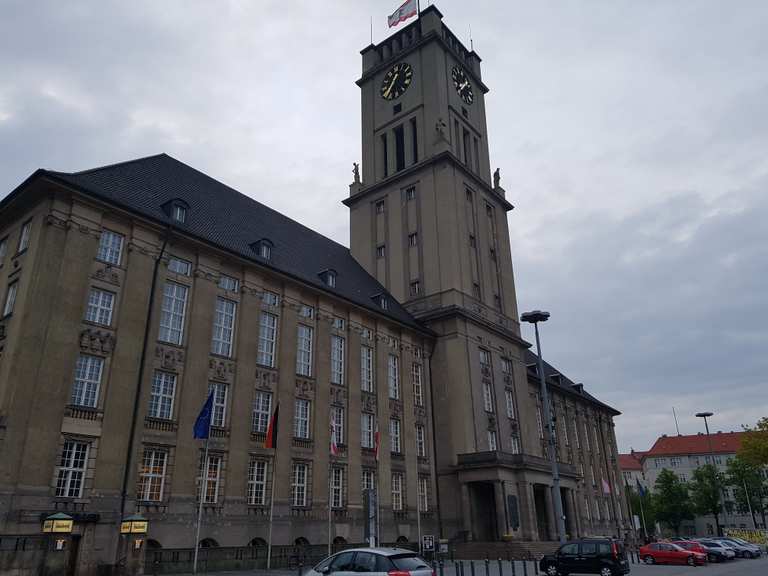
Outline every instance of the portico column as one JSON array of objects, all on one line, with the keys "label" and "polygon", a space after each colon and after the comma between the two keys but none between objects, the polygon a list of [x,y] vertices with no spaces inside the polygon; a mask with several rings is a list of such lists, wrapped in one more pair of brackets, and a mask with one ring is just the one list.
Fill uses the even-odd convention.
[{"label": "portico column", "polygon": [[502,540],[504,535],[508,532],[505,497],[503,487],[503,482],[499,480],[494,483],[495,510],[496,512],[497,536],[497,540]]},{"label": "portico column", "polygon": [[557,540],[556,525],[556,521],[554,511],[552,486],[546,485],[545,495],[546,511],[548,522],[548,534],[546,535],[549,540]]},{"label": "portico column", "polygon": [[569,536],[569,539],[573,539],[577,537],[576,515],[573,508],[573,503],[571,495],[573,491],[570,489],[563,489],[565,493],[565,497],[563,498],[566,517],[566,530]]},{"label": "portico column", "polygon": [[532,485],[524,481],[517,482],[518,490],[519,517],[520,519],[520,529],[523,539],[528,540],[534,540],[538,539],[538,532],[533,505]]},{"label": "portico column", "polygon": [[468,540],[473,540],[472,527],[471,503],[468,483],[461,483],[461,501],[463,521],[463,527],[467,535]]},{"label": "portico column", "polygon": [[575,537],[580,538],[583,534],[583,529],[581,523],[581,515],[579,512],[579,507],[576,498],[576,490],[569,490],[569,500],[571,503],[571,510],[573,510],[573,517],[575,529]]}]

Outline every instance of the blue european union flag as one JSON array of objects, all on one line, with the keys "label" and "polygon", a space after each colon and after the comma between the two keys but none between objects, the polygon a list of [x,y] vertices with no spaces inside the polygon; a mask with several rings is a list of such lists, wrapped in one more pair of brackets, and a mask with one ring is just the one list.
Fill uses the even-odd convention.
[{"label": "blue european union flag", "polygon": [[647,491],[641,484],[637,478],[636,479],[636,484],[638,492],[640,496],[640,497],[644,497]]},{"label": "blue european union flag", "polygon": [[213,392],[211,392],[208,397],[198,416],[194,425],[194,439],[206,439],[209,437],[209,433],[211,421],[213,401]]}]

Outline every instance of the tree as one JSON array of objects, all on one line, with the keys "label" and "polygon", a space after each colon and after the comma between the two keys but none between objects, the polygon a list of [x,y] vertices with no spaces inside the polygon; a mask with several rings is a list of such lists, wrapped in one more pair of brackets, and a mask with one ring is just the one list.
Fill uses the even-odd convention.
[{"label": "tree", "polygon": [[745,435],[742,441],[742,445],[738,455],[748,462],[755,466],[768,466],[768,417],[764,417],[757,422],[756,428],[745,427]]},{"label": "tree", "polygon": [[696,513],[702,515],[710,515],[714,516],[718,536],[722,534],[719,521],[719,516],[721,509],[721,495],[725,480],[723,476],[714,464],[707,464],[698,468],[694,471],[692,479],[689,485],[692,502]]},{"label": "tree", "polygon": [[633,514],[638,516],[641,520],[641,532],[644,532],[643,527],[643,516],[645,521],[644,525],[648,533],[643,536],[650,537],[655,531],[655,527],[657,520],[653,507],[651,494],[648,490],[644,490],[643,495],[638,494],[636,488],[627,486],[626,492],[628,495]]},{"label": "tree", "polygon": [[738,455],[727,463],[726,480],[728,485],[732,486],[738,509],[746,512],[752,510],[753,521],[755,521],[755,514],[761,514],[763,526],[766,522],[766,504],[765,495],[768,495],[768,483],[764,478],[760,467],[753,464]]},{"label": "tree", "polygon": [[693,509],[690,499],[687,486],[681,481],[677,475],[667,469],[663,469],[657,478],[654,486],[653,503],[653,509],[656,519],[669,527],[677,534],[683,521],[693,519]]}]

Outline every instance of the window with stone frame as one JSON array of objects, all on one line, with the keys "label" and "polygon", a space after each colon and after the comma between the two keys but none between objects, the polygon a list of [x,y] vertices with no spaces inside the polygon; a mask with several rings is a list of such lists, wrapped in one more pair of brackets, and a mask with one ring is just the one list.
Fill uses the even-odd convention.
[{"label": "window with stone frame", "polygon": [[422,513],[430,511],[430,499],[429,495],[430,491],[429,488],[430,480],[428,476],[419,476],[418,481],[418,489],[419,509]]},{"label": "window with stone frame", "polygon": [[495,452],[498,448],[497,441],[497,434],[495,430],[488,430],[487,437],[488,435],[488,447],[489,451]]},{"label": "window with stone frame", "polygon": [[366,490],[373,490],[375,494],[377,489],[376,482],[376,470],[372,468],[362,468],[362,482],[361,487],[363,492]]},{"label": "window with stone frame", "polygon": [[221,486],[221,482],[223,463],[222,455],[209,453],[207,459],[203,466],[203,458],[200,459],[200,468],[198,477],[202,479],[202,482],[198,484],[198,500],[200,497],[200,489],[202,485],[203,501],[204,504],[218,504]]},{"label": "window with stone frame", "polygon": [[12,314],[15,306],[15,302],[18,290],[18,281],[14,281],[8,285],[2,316],[4,317],[8,316]]},{"label": "window with stone frame", "polygon": [[361,415],[361,447],[370,449],[374,448],[375,420],[375,414],[363,412]]},{"label": "window with stone frame", "polygon": [[399,400],[400,398],[400,388],[399,365],[399,357],[393,354],[388,354],[388,382],[389,398]]},{"label": "window with stone frame", "polygon": [[373,348],[369,346],[363,345],[361,347],[361,390],[365,392],[374,393],[374,359]]},{"label": "window with stone frame", "polygon": [[7,236],[0,239],[0,267],[4,266],[4,262],[7,254],[8,244],[8,238]]},{"label": "window with stone frame", "polygon": [[222,274],[219,279],[218,287],[224,290],[235,293],[239,292],[240,283],[238,279],[224,274]]},{"label": "window with stone frame", "polygon": [[251,432],[257,434],[264,434],[267,432],[272,410],[272,393],[268,391],[258,390],[255,392],[252,410],[252,421]]},{"label": "window with stone frame", "polygon": [[115,294],[108,291],[91,287],[87,304],[85,320],[97,324],[110,327],[112,318],[114,304]]},{"label": "window with stone frame", "polygon": [[172,373],[158,370],[154,370],[150,393],[150,398],[148,416],[152,418],[171,420],[173,419],[173,409],[177,376]]},{"label": "window with stone frame", "polygon": [[103,262],[114,265],[120,265],[124,239],[124,235],[108,230],[103,230],[101,234],[96,258]]},{"label": "window with stone frame", "polygon": [[512,419],[516,419],[516,414],[514,398],[514,393],[512,389],[507,388],[505,391],[505,399],[506,413],[508,418]]},{"label": "window with stone frame", "polygon": [[331,383],[338,385],[344,385],[345,351],[345,340],[343,337],[336,335],[331,335]]},{"label": "window with stone frame", "polygon": [[168,457],[168,451],[149,447],[145,447],[143,451],[139,474],[137,493],[137,499],[142,501],[153,502],[159,502],[163,501],[165,481]]},{"label": "window with stone frame", "polygon": [[297,330],[297,343],[296,374],[308,377],[312,377],[312,356],[313,334],[313,328],[299,323]]},{"label": "window with stone frame", "polygon": [[403,511],[404,507],[404,477],[403,473],[397,472],[393,472],[391,475],[391,497],[392,507],[395,512]]},{"label": "window with stone frame", "polygon": [[542,409],[537,395],[536,402],[536,417],[538,434],[540,439],[544,439],[544,426],[542,416]]},{"label": "window with stone frame", "polygon": [[275,355],[277,336],[278,316],[274,314],[262,311],[260,315],[259,328],[259,335],[257,355],[257,363],[264,366],[271,367],[275,367]]},{"label": "window with stone frame", "polygon": [[252,456],[249,461],[247,481],[247,504],[253,506],[264,506],[267,502],[267,484],[269,465],[269,460]]},{"label": "window with stone frame", "polygon": [[417,457],[423,458],[427,458],[426,443],[426,434],[424,425],[417,424],[415,427],[416,447]]},{"label": "window with stone frame", "polygon": [[228,357],[232,357],[232,352],[237,302],[217,296],[214,313],[213,330],[211,346],[211,353],[218,355]]},{"label": "window with stone frame", "polygon": [[331,421],[333,424],[332,428],[333,440],[337,446],[343,446],[345,443],[345,410],[343,406],[331,406]]},{"label": "window with stone frame", "polygon": [[521,449],[520,440],[519,436],[514,432],[510,437],[510,452],[513,454],[517,454],[521,453]]},{"label": "window with stone frame", "polygon": [[346,506],[345,489],[345,468],[342,466],[335,465],[331,467],[330,480],[331,509],[342,509]]},{"label": "window with stone frame", "polygon": [[60,498],[82,498],[88,462],[89,443],[83,441],[73,440],[66,440],[63,444],[56,475],[55,497]]},{"label": "window with stone frame", "polygon": [[400,420],[395,418],[391,418],[389,422],[390,444],[391,452],[394,454],[402,454],[401,433],[401,424]]},{"label": "window with stone frame", "polygon": [[291,506],[299,508],[305,508],[309,506],[310,482],[310,465],[306,462],[294,462],[292,465],[291,488]]},{"label": "window with stone frame", "polygon": [[212,427],[225,428],[227,421],[227,410],[228,384],[217,382],[210,382],[208,392],[213,395],[213,400],[211,418],[210,422]]},{"label": "window with stone frame", "polygon": [[161,342],[165,342],[177,345],[181,345],[183,340],[184,324],[189,287],[173,282],[166,282],[164,286],[163,297],[161,308],[161,312],[159,334],[158,338]]},{"label": "window with stone frame", "polygon": [[494,409],[493,392],[491,383],[487,382],[483,382],[483,400],[484,408],[485,412],[489,413],[493,413],[496,411]]},{"label": "window with stone frame", "polygon": [[173,273],[178,274],[185,276],[191,276],[192,268],[192,262],[178,257],[170,256],[168,263],[168,270]]},{"label": "window with stone frame", "polygon": [[102,376],[104,360],[103,358],[86,354],[80,354],[77,359],[74,378],[74,382],[70,399],[70,404],[76,406],[81,406],[91,408],[96,408],[98,404],[101,380]]},{"label": "window with stone frame", "polygon": [[272,307],[278,307],[280,304],[280,295],[274,292],[266,290],[262,295],[262,302],[266,305]]},{"label": "window with stone frame", "polygon": [[424,402],[423,386],[422,369],[422,365],[418,363],[413,363],[412,365],[411,376],[415,406],[423,406]]},{"label": "window with stone frame", "polygon": [[310,439],[310,425],[311,403],[309,400],[303,399],[295,399],[294,404],[294,438],[301,439]]}]

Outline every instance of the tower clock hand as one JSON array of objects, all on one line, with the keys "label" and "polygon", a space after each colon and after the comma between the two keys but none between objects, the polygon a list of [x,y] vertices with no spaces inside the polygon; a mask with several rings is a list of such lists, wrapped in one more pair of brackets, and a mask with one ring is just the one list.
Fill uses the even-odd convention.
[{"label": "tower clock hand", "polygon": [[389,96],[392,90],[399,75],[399,71],[397,72],[396,72],[391,81],[388,88],[387,89],[384,94],[385,98]]}]

